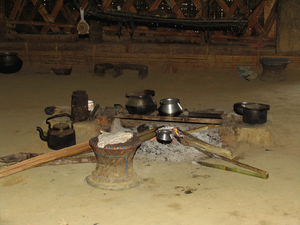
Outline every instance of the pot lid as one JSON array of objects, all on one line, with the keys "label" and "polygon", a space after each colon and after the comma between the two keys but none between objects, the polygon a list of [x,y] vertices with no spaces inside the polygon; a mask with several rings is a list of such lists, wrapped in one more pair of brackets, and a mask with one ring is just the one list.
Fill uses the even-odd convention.
[{"label": "pot lid", "polygon": [[67,123],[63,123],[61,120],[61,122],[53,125],[53,130],[60,131],[62,131],[70,129],[69,125]]}]

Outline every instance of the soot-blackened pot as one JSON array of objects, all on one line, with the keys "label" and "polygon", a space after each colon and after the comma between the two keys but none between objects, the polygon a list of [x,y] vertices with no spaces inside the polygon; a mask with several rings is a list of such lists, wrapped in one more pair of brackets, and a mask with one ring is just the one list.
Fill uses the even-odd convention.
[{"label": "soot-blackened pot", "polygon": [[266,122],[267,120],[267,113],[270,108],[270,105],[265,104],[253,103],[242,104],[243,110],[243,122],[250,124],[262,124]]}]

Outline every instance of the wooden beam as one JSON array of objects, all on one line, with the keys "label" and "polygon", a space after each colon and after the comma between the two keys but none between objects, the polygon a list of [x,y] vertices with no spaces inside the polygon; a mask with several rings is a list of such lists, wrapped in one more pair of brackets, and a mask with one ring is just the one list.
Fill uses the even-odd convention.
[{"label": "wooden beam", "polygon": [[[185,18],[185,17],[180,9],[182,5],[182,3],[186,0],[177,0],[177,1],[173,8],[172,7],[172,12],[176,13],[178,18]],[[174,0],[169,0],[172,1]]]},{"label": "wooden beam", "polygon": [[224,19],[228,19],[232,17],[234,14],[234,13],[236,10],[238,6],[237,2],[235,0],[233,3],[226,14],[224,18]]},{"label": "wooden beam", "polygon": [[6,23],[9,24],[22,24],[27,25],[44,26],[61,27],[68,27],[66,28],[74,27],[73,25],[69,24],[52,23],[39,21],[22,21],[18,20],[16,21],[10,20],[6,20]]},{"label": "wooden beam", "polygon": [[224,1],[225,0],[216,0],[223,9],[226,14],[229,10],[229,7],[227,5]]},{"label": "wooden beam", "polygon": [[133,4],[134,0],[125,0],[127,1],[123,4],[122,9],[122,11],[129,11],[131,7]]},{"label": "wooden beam", "polygon": [[37,11],[38,13],[39,8],[43,6],[42,4],[43,0],[37,0],[34,6],[34,8],[31,13],[30,18],[29,16],[28,21],[33,21],[34,17],[35,18]]},{"label": "wooden beam", "polygon": [[218,119],[200,118],[182,117],[176,117],[158,116],[145,115],[127,114],[119,114],[113,117],[116,117],[114,118],[129,119],[143,120],[160,121],[181,122],[191,123],[208,124],[220,124],[222,120],[223,119]]},{"label": "wooden beam", "polygon": [[275,0],[275,1],[269,14],[265,22],[264,29],[263,27],[264,31],[264,32],[267,36],[271,37],[276,35],[276,32],[274,35],[270,35],[270,32],[276,20],[277,16],[277,9],[276,11],[277,5],[277,0]]},{"label": "wooden beam", "polygon": [[[17,14],[20,9],[21,4],[23,0],[17,0],[15,2],[15,4],[8,19],[14,20],[15,19]],[[24,0],[25,1],[27,0]]]},{"label": "wooden beam", "polygon": [[266,3],[266,0],[264,0],[253,12],[249,17],[248,27],[247,27],[246,31],[243,36],[250,36],[252,32],[254,27],[255,27],[257,33],[260,34],[264,31],[263,30],[262,28],[258,23],[258,19],[263,10],[264,7]]},{"label": "wooden beam", "polygon": [[160,4],[161,4],[162,0],[155,0],[155,1],[151,6],[149,10],[149,12],[152,11],[156,10]]},{"label": "wooden beam", "polygon": [[[43,18],[46,22],[50,22],[54,23],[54,21],[52,17],[51,18],[49,14],[43,5],[41,5],[40,9],[39,7],[39,12]],[[52,31],[55,32],[60,32],[60,29],[57,27],[51,27]],[[31,0],[31,2],[35,5],[37,2],[37,0]]]},{"label": "wooden beam", "polygon": [[[63,5],[63,0],[58,0],[50,15],[53,18],[54,22],[56,18]],[[48,32],[50,28],[49,26],[45,26],[41,31],[42,34],[44,34]]]}]

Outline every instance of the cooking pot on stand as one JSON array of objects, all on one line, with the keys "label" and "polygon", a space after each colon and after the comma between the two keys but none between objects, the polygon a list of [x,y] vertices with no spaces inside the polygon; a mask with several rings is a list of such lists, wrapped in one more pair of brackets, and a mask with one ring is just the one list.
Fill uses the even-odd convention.
[{"label": "cooking pot on stand", "polygon": [[165,98],[167,99],[162,99],[160,102],[160,106],[158,110],[159,111],[159,115],[164,116],[171,116],[175,117],[180,115],[182,112],[182,107],[181,107],[179,99],[175,98]]},{"label": "cooking pot on stand", "polygon": [[155,92],[152,90],[142,90],[138,91],[132,92],[126,94],[126,97],[129,98],[125,106],[129,113],[132,114],[150,115],[152,113],[157,109],[157,104],[153,97],[151,97],[155,95]]},{"label": "cooking pot on stand", "polygon": [[74,145],[76,144],[75,131],[73,128],[73,122],[71,123],[71,127],[66,123],[61,122],[57,124],[54,124],[52,128],[50,123],[49,120],[60,117],[65,117],[63,116],[69,117],[71,120],[72,118],[69,114],[66,113],[60,114],[47,118],[46,122],[48,125],[48,129],[47,136],[45,136],[43,131],[41,127],[37,127],[38,132],[39,130],[40,137],[43,141],[47,141],[48,146],[50,149],[57,150]]},{"label": "cooking pot on stand", "polygon": [[243,122],[250,124],[262,124],[266,122],[267,120],[267,112],[270,108],[270,105],[265,104],[253,103],[245,103],[247,104],[242,104],[243,110]]}]

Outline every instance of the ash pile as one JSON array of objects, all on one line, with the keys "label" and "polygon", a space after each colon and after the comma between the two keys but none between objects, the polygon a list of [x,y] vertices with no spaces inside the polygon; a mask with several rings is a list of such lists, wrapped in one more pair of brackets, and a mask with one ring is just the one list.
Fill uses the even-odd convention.
[{"label": "ash pile", "polygon": [[[182,145],[176,138],[172,138],[172,142],[167,144],[161,143],[155,138],[150,140],[143,142],[137,150],[135,155],[135,159],[146,161],[167,161],[174,162],[195,161],[208,158],[207,156],[199,151],[192,147]],[[201,140],[206,142],[217,147],[222,147],[222,143],[220,139],[218,128],[212,128],[204,131],[192,133],[192,135],[200,139]],[[187,130],[192,129],[196,127],[195,125],[187,124],[177,124],[172,123],[168,125],[174,127],[175,127],[181,130]]]}]

